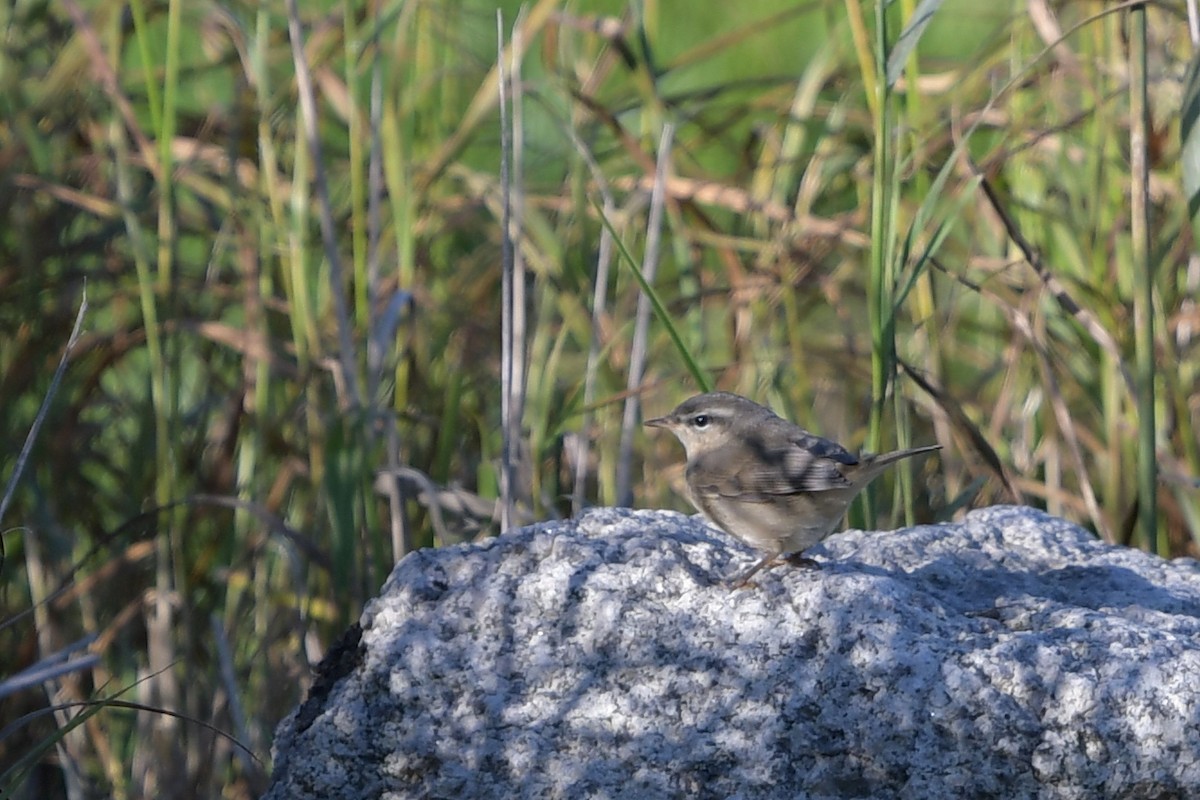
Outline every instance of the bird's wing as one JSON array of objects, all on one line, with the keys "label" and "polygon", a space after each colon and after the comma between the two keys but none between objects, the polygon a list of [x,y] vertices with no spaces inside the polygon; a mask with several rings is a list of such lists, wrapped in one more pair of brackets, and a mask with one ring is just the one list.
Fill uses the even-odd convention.
[{"label": "bird's wing", "polygon": [[791,435],[782,437],[756,436],[746,438],[739,454],[710,453],[688,469],[693,489],[703,495],[734,497],[747,502],[765,502],[776,496],[848,488],[852,485],[845,475],[845,469],[858,464],[858,458],[836,443],[798,429]]}]

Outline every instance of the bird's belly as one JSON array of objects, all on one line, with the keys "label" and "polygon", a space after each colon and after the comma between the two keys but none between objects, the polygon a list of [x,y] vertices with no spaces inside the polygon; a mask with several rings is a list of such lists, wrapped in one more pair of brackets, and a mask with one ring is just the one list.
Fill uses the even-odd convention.
[{"label": "bird's belly", "polygon": [[837,526],[846,507],[838,502],[834,508],[828,508],[826,503],[813,501],[810,497],[777,497],[767,502],[738,501],[727,497],[707,498],[697,506],[710,520],[730,534],[749,545],[765,552],[780,553],[798,552],[814,545],[829,535]]}]

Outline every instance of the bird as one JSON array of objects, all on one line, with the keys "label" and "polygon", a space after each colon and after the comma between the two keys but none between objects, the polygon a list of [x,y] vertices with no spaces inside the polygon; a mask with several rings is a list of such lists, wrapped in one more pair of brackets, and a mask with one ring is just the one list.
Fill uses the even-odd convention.
[{"label": "bird", "polygon": [[838,443],[816,435],[776,415],[771,409],[731,392],[711,392],[688,398],[667,415],[645,421],[645,426],[668,429],[682,444],[686,452],[686,485],[688,501],[714,525],[766,555],[749,570],[727,582],[732,589],[753,586],[749,579],[787,553],[790,564],[819,569],[819,564],[802,553],[834,532],[853,499],[879,474],[898,461],[941,449],[935,444],[876,455],[854,455]]}]

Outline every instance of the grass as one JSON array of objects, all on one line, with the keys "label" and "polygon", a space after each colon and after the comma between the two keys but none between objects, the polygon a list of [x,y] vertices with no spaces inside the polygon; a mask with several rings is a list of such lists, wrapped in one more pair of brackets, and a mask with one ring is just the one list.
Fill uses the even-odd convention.
[{"label": "grass", "polygon": [[[869,450],[939,441],[942,456],[884,479],[850,522],[890,527],[995,502],[1024,501],[1077,521],[1107,539],[1172,555],[1197,554],[1197,288],[1177,120],[1191,48],[1183,22],[1161,7],[1076,2],[1036,21],[1016,2],[981,13],[967,0],[946,0],[907,57],[887,57],[921,4],[897,2],[880,18],[874,3],[763,1],[697,16],[679,1],[502,4],[504,55],[497,56],[495,4],[339,3],[222,6],[65,1],[61,6],[19,2],[4,8],[0,294],[0,401],[7,481],[53,379],[87,282],[86,324],[3,522],[0,678],[15,675],[84,639],[96,662],[1,699],[0,772],[53,743],[62,769],[36,765],[26,784],[5,772],[0,793],[37,785],[50,797],[95,789],[122,798],[193,787],[199,796],[256,796],[265,785],[273,725],[300,700],[314,664],[407,551],[498,533],[497,500],[507,486],[512,524],[570,514],[589,503],[687,508],[678,494],[680,451],[667,437],[646,437],[637,422],[710,385],[747,394],[817,432]],[[511,181],[501,181],[500,64],[521,78],[509,93]],[[506,195],[513,215],[511,294],[502,291]],[[500,347],[505,314],[525,314],[508,347]],[[258,761],[213,731],[230,732]]]}]

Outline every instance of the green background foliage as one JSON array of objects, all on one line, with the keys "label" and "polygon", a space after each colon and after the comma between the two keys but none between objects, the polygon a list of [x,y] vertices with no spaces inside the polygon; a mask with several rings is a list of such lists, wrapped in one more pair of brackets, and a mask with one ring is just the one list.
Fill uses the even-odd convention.
[{"label": "green background foliage", "polygon": [[[12,2],[0,10],[0,432],[6,481],[48,389],[86,287],[87,320],[5,519],[0,677],[12,675],[92,633],[97,664],[49,686],[0,698],[0,723],[26,718],[0,738],[0,768],[35,765],[38,743],[55,742],[72,769],[5,773],[0,788],[64,795],[89,785],[114,796],[255,796],[264,786],[273,725],[303,697],[313,666],[407,550],[494,535],[501,469],[502,200],[496,5],[476,1],[300,3],[298,62],[285,3]],[[1028,502],[1080,522],[1108,540],[1194,556],[1197,518],[1197,269],[1180,177],[1179,112],[1190,49],[1181,5],[1150,10],[1144,79],[1131,66],[1140,46],[1125,5],[932,2],[935,14],[894,88],[880,84],[887,53],[917,9],[912,0],[891,3],[881,29],[874,5],[857,2],[542,2],[500,3],[505,41],[520,48],[517,249],[525,268],[527,391],[514,463],[514,520],[531,522],[618,500],[625,403],[663,413],[706,383],[753,397],[815,432],[873,450],[938,441],[942,457],[896,472],[851,513],[851,524],[884,526],[943,518],[989,502]],[[634,504],[684,509],[678,444],[629,428]],[[638,266],[651,238],[661,236],[653,286],[665,309],[635,342],[639,283],[632,264],[600,245],[609,225]],[[184,717],[109,705],[64,734],[41,708],[115,697]],[[1135,203],[1137,152],[1149,158],[1147,251],[1139,256]],[[663,130],[671,130],[660,231],[647,225]],[[1135,367],[1137,298],[1150,297],[1152,364]],[[306,142],[300,61],[311,75],[319,160]],[[1149,130],[1139,139],[1134,89],[1147,91]],[[671,326],[705,379],[697,382],[668,333]],[[262,762],[201,723],[231,734]],[[1138,436],[1149,418],[1154,447]]]}]

